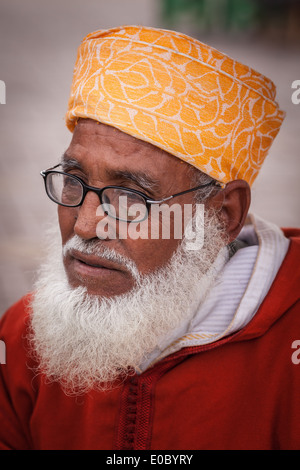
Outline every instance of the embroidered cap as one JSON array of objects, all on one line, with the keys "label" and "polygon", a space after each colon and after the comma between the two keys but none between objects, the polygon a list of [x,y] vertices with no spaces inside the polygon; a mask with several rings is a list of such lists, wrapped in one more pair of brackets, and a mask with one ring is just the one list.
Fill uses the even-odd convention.
[{"label": "embroidered cap", "polygon": [[89,118],[115,127],[124,132],[137,138],[151,143],[190,164],[219,181],[225,183],[237,179],[244,179],[251,185],[256,177],[286,114],[280,110],[275,100],[276,90],[272,81],[249,67],[198,41],[183,34],[171,31],[140,26],[124,26],[90,33],[84,38],[78,50],[66,119],[67,126],[72,132],[78,118]]}]

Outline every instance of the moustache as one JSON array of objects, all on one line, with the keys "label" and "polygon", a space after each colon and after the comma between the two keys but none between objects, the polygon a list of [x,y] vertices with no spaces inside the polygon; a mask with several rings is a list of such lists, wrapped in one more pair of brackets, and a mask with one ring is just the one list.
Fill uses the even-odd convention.
[{"label": "moustache", "polygon": [[111,261],[117,264],[126,268],[131,273],[135,280],[140,280],[140,274],[136,264],[132,260],[117,252],[113,249],[107,247],[102,244],[104,243],[97,239],[87,240],[82,239],[78,235],[74,235],[72,238],[67,241],[63,247],[63,257],[67,256],[73,249],[83,254],[89,255],[93,255],[106,260]]}]

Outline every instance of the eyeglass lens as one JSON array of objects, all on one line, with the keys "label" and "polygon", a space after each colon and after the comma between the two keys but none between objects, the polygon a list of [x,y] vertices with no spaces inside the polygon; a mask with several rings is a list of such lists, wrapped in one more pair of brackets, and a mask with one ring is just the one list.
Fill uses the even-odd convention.
[{"label": "eyeglass lens", "polygon": [[[136,193],[126,189],[113,188],[108,187],[102,192],[101,199],[103,210],[109,215],[120,220],[137,222],[145,219],[148,214],[146,203],[143,197]],[[71,175],[67,175],[53,172],[47,174],[46,185],[48,194],[56,203],[71,207],[81,204],[84,192],[83,184]]]}]

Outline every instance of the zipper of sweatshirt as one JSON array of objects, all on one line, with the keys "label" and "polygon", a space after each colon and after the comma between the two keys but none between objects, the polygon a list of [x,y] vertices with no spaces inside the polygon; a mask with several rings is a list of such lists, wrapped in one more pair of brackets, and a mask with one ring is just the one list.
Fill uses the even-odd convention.
[{"label": "zipper of sweatshirt", "polygon": [[117,450],[146,450],[151,448],[152,428],[152,423],[154,411],[154,404],[155,386],[159,379],[169,370],[177,365],[191,355],[212,349],[230,341],[236,335],[233,335],[217,342],[204,345],[195,346],[184,348],[163,359],[152,367],[148,369],[140,375],[136,374],[128,378],[125,382],[121,393],[119,413],[117,420],[116,433],[113,447]]},{"label": "zipper of sweatshirt", "polygon": [[[114,449],[119,450],[142,450],[149,449],[151,444],[151,438],[153,411],[153,402],[155,386],[158,380],[172,365],[169,361],[139,375],[136,374],[125,381],[121,395]],[[185,358],[172,361],[177,363]]]}]

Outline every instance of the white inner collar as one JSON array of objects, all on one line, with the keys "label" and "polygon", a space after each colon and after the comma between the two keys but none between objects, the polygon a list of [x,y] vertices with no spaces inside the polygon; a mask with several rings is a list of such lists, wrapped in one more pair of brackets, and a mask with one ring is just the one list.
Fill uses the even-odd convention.
[{"label": "white inner collar", "polygon": [[243,228],[236,242],[237,250],[224,265],[219,266],[220,271],[216,281],[205,300],[191,321],[183,325],[164,340],[142,366],[140,371],[144,370],[158,360],[184,347],[201,345],[210,343],[241,329],[252,319],[268,292],[286,255],[289,245],[289,241],[277,226],[251,214],[248,223]]}]

